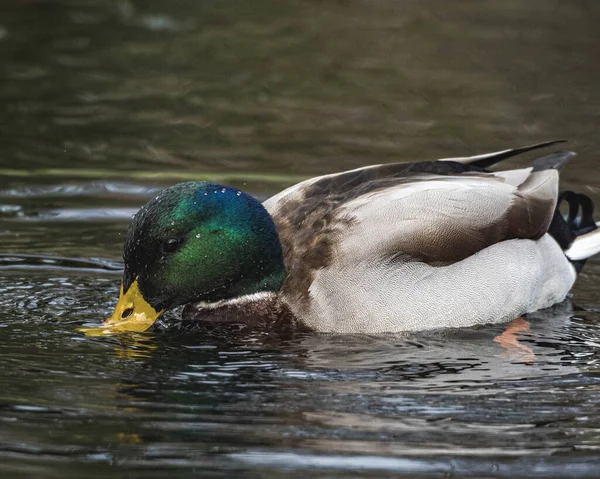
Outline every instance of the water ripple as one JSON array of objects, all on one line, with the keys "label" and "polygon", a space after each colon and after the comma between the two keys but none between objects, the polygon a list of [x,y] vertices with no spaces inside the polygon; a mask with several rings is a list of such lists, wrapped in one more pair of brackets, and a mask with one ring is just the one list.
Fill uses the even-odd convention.
[{"label": "water ripple", "polygon": [[0,270],[49,270],[57,270],[95,272],[112,272],[119,273],[123,270],[123,265],[122,261],[99,258],[77,258],[46,255],[26,254],[0,254]]},{"label": "water ripple", "polygon": [[150,197],[158,193],[161,188],[126,183],[104,182],[87,182],[79,184],[65,184],[24,186],[6,189],[0,189],[0,198],[54,198],[86,196],[108,195],[140,197]]}]

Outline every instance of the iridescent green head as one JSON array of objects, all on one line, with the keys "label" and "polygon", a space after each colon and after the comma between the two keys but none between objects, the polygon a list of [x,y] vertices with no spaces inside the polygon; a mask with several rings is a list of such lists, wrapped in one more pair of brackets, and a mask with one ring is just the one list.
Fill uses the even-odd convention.
[{"label": "iridescent green head", "polygon": [[[137,318],[142,323],[153,322],[162,311],[187,303],[199,301],[213,302],[263,291],[279,291],[285,275],[281,244],[273,220],[259,201],[237,189],[205,182],[189,182],[175,185],[166,189],[140,209],[133,219],[127,235],[124,253],[125,268],[120,301],[110,321],[112,325]],[[148,310],[143,319],[140,312],[144,307]],[[143,330],[148,326],[122,329]],[[152,310],[157,313],[151,322]]]}]

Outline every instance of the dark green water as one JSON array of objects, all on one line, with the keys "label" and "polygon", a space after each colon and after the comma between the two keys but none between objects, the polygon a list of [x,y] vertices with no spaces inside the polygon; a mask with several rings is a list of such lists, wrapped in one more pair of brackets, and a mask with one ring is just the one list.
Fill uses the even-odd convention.
[{"label": "dark green water", "polygon": [[[575,188],[600,201],[600,32],[600,4],[594,0],[564,2],[559,0],[452,2],[345,0],[331,1],[127,0],[3,0],[0,4],[0,446],[0,477],[234,477],[597,477],[600,466],[600,260],[590,261],[576,286],[572,302],[528,317],[512,348],[499,345],[505,325],[401,338],[306,336],[291,338],[211,332],[184,338],[168,331],[117,338],[84,338],[76,328],[102,320],[111,311],[118,291],[123,236],[132,213],[160,188],[183,179],[204,178],[235,185],[263,199],[303,177],[376,163],[479,153],[564,137],[580,155],[564,174],[564,188]],[[511,160],[509,166],[525,165],[525,160]]]}]

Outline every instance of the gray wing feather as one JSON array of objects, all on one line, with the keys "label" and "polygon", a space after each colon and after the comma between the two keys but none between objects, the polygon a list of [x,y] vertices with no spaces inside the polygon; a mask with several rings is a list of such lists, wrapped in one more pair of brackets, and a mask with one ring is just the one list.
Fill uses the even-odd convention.
[{"label": "gray wing feather", "polygon": [[492,174],[474,176],[466,175],[433,178],[404,184],[362,196],[339,207],[332,221],[340,220],[338,252],[347,262],[368,256],[385,258],[396,255],[404,255],[417,260],[436,265],[459,261],[497,242],[518,238],[538,239],[546,233],[553,216],[558,194],[558,173],[553,170],[531,172],[521,184],[515,186]]}]

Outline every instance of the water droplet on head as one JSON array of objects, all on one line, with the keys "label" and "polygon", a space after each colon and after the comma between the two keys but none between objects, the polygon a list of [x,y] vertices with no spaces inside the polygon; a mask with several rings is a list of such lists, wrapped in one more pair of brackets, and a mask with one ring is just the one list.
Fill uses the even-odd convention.
[{"label": "water droplet on head", "polygon": [[221,192],[224,193],[226,192],[226,188],[222,188]]},{"label": "water droplet on head", "polygon": [[198,232],[195,236],[196,238],[200,238],[201,234],[199,233]]},{"label": "water droplet on head", "polygon": [[241,191],[237,191],[236,195],[239,196],[241,196],[242,192]]},{"label": "water droplet on head", "polygon": [[176,221],[172,221],[171,224],[171,226],[174,226],[175,222]]}]

